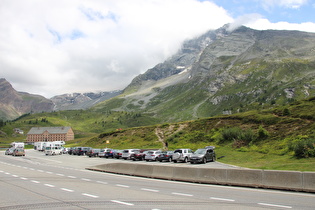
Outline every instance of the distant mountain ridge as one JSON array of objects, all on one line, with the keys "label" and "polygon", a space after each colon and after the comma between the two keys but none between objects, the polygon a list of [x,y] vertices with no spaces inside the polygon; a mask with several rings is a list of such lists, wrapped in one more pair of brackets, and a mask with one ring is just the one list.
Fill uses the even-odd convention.
[{"label": "distant mountain ridge", "polygon": [[126,88],[122,94],[114,99],[96,105],[96,109],[105,109],[109,107],[121,111],[130,111],[150,113],[154,116],[167,122],[189,120],[223,114],[228,114],[250,110],[266,108],[278,105],[283,105],[298,100],[315,95],[315,34],[311,33],[296,31],[267,30],[261,31],[242,26],[230,32],[228,24],[219,29],[208,32],[201,36],[184,43],[182,49],[169,59],[135,78]]},{"label": "distant mountain ridge", "polygon": [[52,97],[51,100],[55,103],[54,110],[69,110],[86,109],[91,107],[98,103],[116,96],[122,93],[122,91],[120,90],[115,90],[117,91],[103,92],[94,93],[92,92],[84,93],[80,93],[64,94]]},{"label": "distant mountain ridge", "polygon": [[91,92],[87,93],[78,93],[66,94],[55,96],[50,99],[48,99],[42,96],[21,92],[16,91],[8,81],[4,78],[0,78],[0,120],[6,121],[9,120],[13,120],[19,117],[24,114],[32,113],[49,112],[61,110],[68,110],[87,109],[93,106],[98,103],[118,95],[122,92],[121,90],[106,92],[101,92],[95,93]]}]

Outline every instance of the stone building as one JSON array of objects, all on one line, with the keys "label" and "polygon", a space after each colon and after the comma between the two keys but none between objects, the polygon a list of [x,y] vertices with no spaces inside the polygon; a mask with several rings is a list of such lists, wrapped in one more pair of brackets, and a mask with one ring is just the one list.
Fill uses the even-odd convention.
[{"label": "stone building", "polygon": [[36,142],[55,141],[66,141],[73,140],[74,138],[74,133],[71,127],[32,127],[28,133],[27,134],[27,142],[31,143],[32,142]]}]

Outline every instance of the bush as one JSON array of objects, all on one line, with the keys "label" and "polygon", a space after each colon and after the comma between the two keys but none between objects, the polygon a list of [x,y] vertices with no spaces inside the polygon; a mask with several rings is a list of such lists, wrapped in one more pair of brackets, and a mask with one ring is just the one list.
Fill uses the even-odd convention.
[{"label": "bush", "polygon": [[305,136],[298,136],[298,138],[292,141],[289,145],[289,149],[293,151],[294,151],[294,156],[298,158],[304,158],[315,157],[315,139],[312,139]]},{"label": "bush", "polygon": [[268,138],[269,136],[269,132],[266,130],[261,126],[259,126],[258,132],[258,136],[257,140],[264,140]]},{"label": "bush", "polygon": [[243,130],[241,128],[237,127],[232,127],[234,128],[228,128],[223,130],[221,134],[222,134],[222,137],[219,143],[224,143],[233,141],[233,146],[238,148],[249,145],[249,143],[256,141],[257,137],[257,136],[251,129]]},{"label": "bush", "polygon": [[240,135],[241,137],[242,129],[238,127],[231,127],[233,128],[228,128],[223,130],[221,134],[222,136],[222,140],[221,138],[219,143],[231,142],[232,141],[239,139]]}]

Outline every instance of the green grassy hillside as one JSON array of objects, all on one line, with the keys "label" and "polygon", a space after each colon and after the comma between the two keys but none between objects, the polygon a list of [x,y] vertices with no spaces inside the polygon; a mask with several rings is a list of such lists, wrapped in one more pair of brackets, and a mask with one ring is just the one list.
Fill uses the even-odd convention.
[{"label": "green grassy hillside", "polygon": [[18,127],[26,132],[33,126],[72,126],[75,132],[75,140],[67,142],[67,146],[88,146],[100,148],[107,147],[120,149],[129,148],[150,148],[163,149],[190,148],[194,150],[209,145],[216,146],[217,156],[221,162],[251,168],[308,171],[315,171],[315,97],[307,100],[298,101],[286,106],[280,106],[272,109],[248,112],[230,115],[225,115],[183,122],[158,124],[150,116],[134,113],[103,111],[103,113],[90,110],[84,111],[67,111],[26,115],[13,122],[8,122],[1,128],[0,139],[3,148],[13,141],[22,141],[26,136],[13,133],[13,129]]}]

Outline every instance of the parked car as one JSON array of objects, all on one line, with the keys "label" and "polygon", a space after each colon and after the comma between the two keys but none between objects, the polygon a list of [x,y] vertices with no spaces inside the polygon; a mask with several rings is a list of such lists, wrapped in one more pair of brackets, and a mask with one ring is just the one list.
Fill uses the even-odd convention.
[{"label": "parked car", "polygon": [[181,161],[186,163],[190,161],[190,158],[193,153],[194,152],[190,149],[176,149],[173,154],[172,158],[174,163]]},{"label": "parked car", "polygon": [[12,155],[15,156],[25,156],[25,150],[22,148],[15,148],[13,151]]},{"label": "parked car", "polygon": [[92,157],[98,157],[100,150],[101,149],[90,149],[86,154],[87,156]]},{"label": "parked car", "polygon": [[62,148],[62,153],[65,154],[67,154],[69,150],[69,148],[65,147]]},{"label": "parked car", "polygon": [[141,150],[137,149],[125,149],[124,151],[123,149],[122,158],[125,160],[130,159],[131,154],[136,153],[134,152],[138,152]]},{"label": "parked car", "polygon": [[105,158],[114,158],[114,154],[115,150],[114,149],[110,149],[106,151],[105,154]]},{"label": "parked car", "polygon": [[144,160],[145,156],[149,151],[145,150],[140,150],[136,152],[135,151],[132,155],[131,153],[130,159],[134,161],[138,160],[140,161]]},{"label": "parked car", "polygon": [[5,151],[5,155],[12,155],[15,148],[9,148]]},{"label": "parked car", "polygon": [[93,148],[89,147],[78,147],[74,150],[73,154],[76,155],[80,156],[81,155],[86,155],[87,152]]},{"label": "parked car", "polygon": [[123,150],[114,150],[113,154],[113,158],[114,158],[118,159],[122,157],[122,154]]},{"label": "parked car", "polygon": [[157,161],[157,157],[160,155],[161,151],[157,150],[159,151],[151,151],[153,150],[149,151],[148,150],[147,154],[146,154],[144,159],[147,161]]},{"label": "parked car", "polygon": [[173,151],[162,151],[157,158],[157,161],[161,161],[159,162],[165,161],[172,162]]},{"label": "parked car", "polygon": [[204,163],[204,164],[210,161],[215,161],[216,156],[215,153],[214,148],[205,148],[201,149],[198,149],[192,154],[190,158],[190,162],[191,164],[196,163]]},{"label": "parked car", "polygon": [[76,149],[76,147],[71,147],[68,149],[68,153],[69,155],[73,155]]},{"label": "parked car", "polygon": [[105,155],[106,153],[111,151],[113,149],[107,148],[103,148],[105,149],[101,149],[98,156],[101,157],[107,157]]}]

